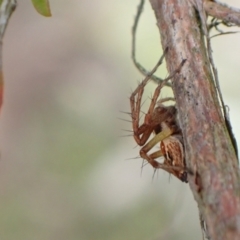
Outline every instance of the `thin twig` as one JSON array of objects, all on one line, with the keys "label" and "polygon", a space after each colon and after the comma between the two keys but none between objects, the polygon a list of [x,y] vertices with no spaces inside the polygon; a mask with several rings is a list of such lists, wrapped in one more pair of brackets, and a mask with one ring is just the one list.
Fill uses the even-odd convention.
[{"label": "thin twig", "polygon": [[9,19],[11,16],[16,7],[16,0],[2,0],[0,8],[0,110],[2,105],[3,99],[3,79],[2,60],[2,46],[3,38],[6,28],[8,24]]},{"label": "thin twig", "polygon": [[11,15],[15,9],[17,4],[16,1],[17,0],[2,0],[2,2],[0,8],[0,40],[1,42],[4,35],[9,19],[11,16]]},{"label": "thin twig", "polygon": [[224,4],[219,1],[215,0],[216,1],[204,0],[203,3],[204,8],[208,15],[209,15],[222,20],[226,22],[230,22],[240,26],[240,9],[235,8],[231,7],[226,4]]},{"label": "thin twig", "polygon": [[[137,13],[134,19],[134,23],[132,29],[132,49],[131,56],[134,64],[139,71],[145,76],[152,76],[149,78],[159,84],[160,83],[165,79],[158,77],[145,69],[136,59],[136,34],[139,21],[141,14],[143,10],[145,0],[140,0],[140,3],[137,9]],[[166,86],[171,86],[171,83],[166,83]]]}]

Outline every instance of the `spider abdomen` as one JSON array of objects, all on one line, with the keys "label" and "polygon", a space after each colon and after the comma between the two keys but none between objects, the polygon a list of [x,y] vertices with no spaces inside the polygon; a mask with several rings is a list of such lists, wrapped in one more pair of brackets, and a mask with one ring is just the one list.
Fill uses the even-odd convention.
[{"label": "spider abdomen", "polygon": [[170,167],[169,171],[178,178],[182,180],[183,182],[187,182],[187,174],[186,170],[182,167],[185,166],[185,159],[184,152],[181,135],[172,135],[168,137],[161,141],[160,147],[164,157],[164,164],[174,167],[171,169]]}]

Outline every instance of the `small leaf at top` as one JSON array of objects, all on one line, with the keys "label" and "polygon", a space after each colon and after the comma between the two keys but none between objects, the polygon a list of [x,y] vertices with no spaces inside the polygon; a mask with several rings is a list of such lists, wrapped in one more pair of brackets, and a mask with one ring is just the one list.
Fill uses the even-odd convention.
[{"label": "small leaf at top", "polygon": [[34,6],[37,11],[37,12],[46,17],[50,17],[51,16],[51,12],[49,2],[48,0],[32,0],[32,2]]}]

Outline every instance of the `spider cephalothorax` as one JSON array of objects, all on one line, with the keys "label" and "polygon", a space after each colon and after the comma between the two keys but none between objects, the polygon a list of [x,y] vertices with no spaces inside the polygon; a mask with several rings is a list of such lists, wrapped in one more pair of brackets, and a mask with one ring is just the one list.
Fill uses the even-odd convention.
[{"label": "spider cephalothorax", "polygon": [[[149,78],[147,77],[136,89],[132,94],[130,98],[131,112],[133,132],[134,138],[138,145],[143,146],[140,151],[140,156],[151,164],[155,169],[159,168],[163,169],[172,174],[182,181],[187,183],[187,173],[185,161],[183,140],[181,130],[178,125],[177,110],[175,106],[164,106],[163,102],[174,99],[168,98],[158,100],[161,88],[163,87],[165,82],[162,83],[156,88],[147,113],[142,124],[139,123],[140,119],[141,105],[144,88]],[[148,152],[160,142],[160,150],[150,153]],[[164,157],[163,164],[155,160],[162,156]],[[156,134],[153,138],[149,140],[152,133]]]}]

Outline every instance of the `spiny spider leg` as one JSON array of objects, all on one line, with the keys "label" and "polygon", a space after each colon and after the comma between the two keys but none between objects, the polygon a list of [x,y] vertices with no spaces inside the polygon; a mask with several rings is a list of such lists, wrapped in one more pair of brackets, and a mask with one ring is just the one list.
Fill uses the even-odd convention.
[{"label": "spiny spider leg", "polygon": [[[153,113],[154,112],[158,97],[159,97],[161,88],[166,84],[168,80],[172,78],[176,73],[178,73],[184,64],[186,60],[183,60],[177,69],[168,77],[162,82],[161,82],[155,90],[153,97],[152,97],[150,106],[148,111],[146,115],[145,114],[144,124],[139,127],[139,115],[141,111],[141,103],[142,97],[144,90],[144,88],[150,78],[150,76],[148,76],[140,83],[136,89],[132,94],[130,98],[130,102],[132,114],[132,122],[134,133],[134,138],[136,141],[140,146],[144,145],[150,136],[153,131],[155,126],[150,123],[155,119],[152,119]],[[163,59],[168,49],[166,48],[163,55],[162,56],[156,65],[151,72],[152,75],[157,69],[162,62]],[[172,100],[174,98],[166,98],[166,100],[164,99],[160,100],[160,102],[162,101],[163,102],[168,100]],[[137,99],[135,103],[135,97],[137,94]]]},{"label": "spiny spider leg", "polygon": [[[168,48],[166,48],[163,54],[156,65],[152,70],[148,76],[139,84],[135,91],[131,94],[130,99],[131,110],[132,116],[132,122],[134,131],[136,131],[134,135],[134,137],[137,143],[142,146],[147,140],[151,134],[153,130],[154,129],[145,130],[145,127],[142,127],[142,131],[141,129],[139,134],[138,132],[139,130],[139,121],[141,109],[141,105],[142,97],[144,90],[144,88],[147,83],[151,77],[151,76],[157,69],[161,64],[167,52]],[[140,138],[140,135],[143,134],[142,138]],[[136,102],[135,100],[136,94],[137,96]]]},{"label": "spiny spider leg", "polygon": [[[157,100],[160,94],[160,92],[163,86],[165,86],[167,82],[168,81],[175,76],[175,74],[179,72],[184,64],[185,64],[186,60],[187,59],[184,59],[176,70],[168,77],[161,82],[155,90],[154,94],[152,98],[148,113],[148,114],[152,114],[156,105]],[[163,102],[174,99],[172,98],[165,98],[161,100],[159,100],[161,104],[162,101]]]},{"label": "spiny spider leg", "polygon": [[[155,136],[155,137],[140,150],[140,154],[143,159],[147,160],[149,164],[151,164],[154,168],[155,169],[159,168],[164,170],[173,175],[182,181],[187,183],[188,182],[187,177],[187,173],[191,174],[191,171],[186,167],[183,152],[179,151],[174,154],[175,155],[170,155],[168,151],[167,155],[165,155],[161,149],[150,154],[147,153],[154,147],[154,146],[160,142],[163,142],[169,138],[171,138],[171,131],[167,132],[168,131],[164,131]],[[164,161],[163,163],[159,163],[159,162],[154,159],[156,159],[163,156],[164,157]],[[176,143],[181,145],[183,143]]]},{"label": "spiny spider leg", "polygon": [[[156,169],[162,169],[166,171],[171,174],[172,174],[178,178],[179,178],[179,175],[176,173],[183,172],[184,176],[183,180],[182,178],[181,180],[185,182],[187,181],[186,176],[187,172],[189,172],[187,168],[182,166],[173,166],[172,163],[171,163],[165,159],[163,163],[160,163],[154,160],[154,159],[165,156],[161,150],[159,150],[147,155],[147,154],[143,157],[145,157],[146,155],[147,159],[145,158],[148,162],[149,163],[154,167],[154,171],[156,171]],[[156,140],[156,143],[155,146],[158,142],[158,140]]]},{"label": "spiny spider leg", "polygon": [[160,154],[161,150],[157,150],[159,151],[153,153],[150,155],[147,154],[154,146],[166,138],[172,135],[172,131],[171,129],[167,129],[163,131],[162,131],[153,137],[145,146],[141,148],[140,152],[140,156],[144,159],[145,159],[155,168],[162,168],[162,164],[156,161],[153,157],[156,156],[161,156],[164,154]]},{"label": "spiny spider leg", "polygon": [[[171,100],[175,100],[173,98],[159,99],[160,92],[162,88],[167,82],[170,79],[177,73],[179,73],[186,60],[183,60],[177,69],[168,77],[156,87],[149,107],[142,124],[140,123],[140,119],[142,96],[146,85],[151,76],[149,75],[140,83],[130,97],[131,112],[133,132],[134,138],[138,145],[143,146],[140,151],[140,156],[155,168],[160,168],[175,176],[184,182],[187,182],[187,172],[184,155],[184,150],[181,130],[178,125],[177,116],[177,110],[175,106],[165,106],[161,103]],[[162,61],[163,58],[166,53],[167,49],[165,49],[164,54],[151,72],[153,74]],[[160,144],[160,150],[150,153],[149,152],[156,144]],[[156,159],[162,156],[164,157],[164,163],[159,163]],[[149,140],[152,133],[156,134],[153,138]]]}]

